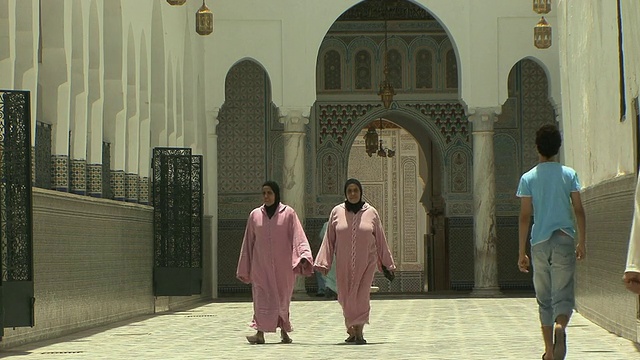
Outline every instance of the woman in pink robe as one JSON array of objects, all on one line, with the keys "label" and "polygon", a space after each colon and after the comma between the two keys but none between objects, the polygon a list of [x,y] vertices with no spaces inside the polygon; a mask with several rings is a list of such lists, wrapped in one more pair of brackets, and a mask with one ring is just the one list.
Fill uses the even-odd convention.
[{"label": "woman in pink robe", "polygon": [[330,270],[335,253],[336,259],[336,276],[338,291],[338,300],[343,310],[347,332],[350,336],[344,341],[359,344],[366,344],[363,334],[363,326],[369,323],[370,305],[370,289],[376,269],[381,272],[384,265],[392,274],[396,267],[388,246],[379,214],[374,207],[362,201],[362,187],[359,181],[355,179],[348,179],[345,185],[345,190],[346,201],[334,207],[329,218],[329,225],[315,262],[315,269],[325,274]]},{"label": "woman in pink robe", "polygon": [[238,264],[236,276],[241,282],[252,284],[252,291],[254,314],[250,326],[258,332],[254,335],[246,337],[251,344],[265,344],[264,332],[275,332],[278,326],[281,330],[281,343],[292,343],[288,333],[293,330],[289,318],[289,309],[295,283],[296,274],[308,276],[313,274],[313,260],[311,250],[304,231],[295,211],[291,207],[280,203],[279,187],[276,182],[266,181],[262,190],[264,205],[255,209],[250,213],[245,232]]}]

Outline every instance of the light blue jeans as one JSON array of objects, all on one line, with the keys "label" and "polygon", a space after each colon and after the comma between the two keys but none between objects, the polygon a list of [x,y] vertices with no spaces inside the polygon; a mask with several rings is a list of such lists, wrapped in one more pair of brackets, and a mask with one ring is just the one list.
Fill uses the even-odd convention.
[{"label": "light blue jeans", "polygon": [[539,316],[542,326],[553,326],[558,315],[566,315],[569,319],[572,314],[575,304],[574,281],[576,259],[574,239],[560,230],[556,230],[548,240],[532,246],[533,280],[537,300],[539,307]]}]

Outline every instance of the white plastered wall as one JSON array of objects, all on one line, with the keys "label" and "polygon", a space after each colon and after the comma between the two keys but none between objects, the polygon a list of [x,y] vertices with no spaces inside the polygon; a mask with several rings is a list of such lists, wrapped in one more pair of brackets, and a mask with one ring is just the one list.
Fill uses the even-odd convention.
[{"label": "white plastered wall", "polygon": [[[340,0],[306,1],[288,0],[279,2],[279,6],[259,0],[240,0],[231,2],[219,2],[211,5],[216,17],[214,36],[206,39],[205,45],[207,86],[207,109],[219,108],[224,101],[224,79],[230,68],[237,62],[246,58],[254,59],[264,66],[272,82],[273,101],[278,106],[285,108],[308,108],[315,102],[315,78],[318,52],[323,38],[334,21],[345,11],[360,2],[352,0]],[[468,108],[499,107],[507,98],[506,84],[509,72],[515,63],[523,58],[534,57],[546,69],[550,77],[551,93],[555,98],[559,98],[557,47],[546,50],[538,50],[533,45],[533,28],[539,18],[531,9],[531,4],[504,0],[485,2],[438,0],[417,0],[412,2],[420,5],[432,13],[443,25],[452,39],[458,57],[460,72],[461,99]]]},{"label": "white plastered wall", "polygon": [[638,95],[638,78],[640,74],[640,40],[630,35],[640,33],[640,7],[635,0],[622,0],[624,33],[629,35],[624,40],[624,49],[627,117],[621,113],[620,98],[620,82],[618,42],[617,1],[583,2],[562,0],[558,3],[560,63],[561,69],[564,148],[565,162],[577,170],[583,187],[589,187],[618,176],[635,172],[634,147],[634,115],[631,100]]}]

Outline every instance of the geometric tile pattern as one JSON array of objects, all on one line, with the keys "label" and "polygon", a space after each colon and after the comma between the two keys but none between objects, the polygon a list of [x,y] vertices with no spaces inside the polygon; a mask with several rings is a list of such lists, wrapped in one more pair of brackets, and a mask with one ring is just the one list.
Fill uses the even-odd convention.
[{"label": "geometric tile pattern", "polygon": [[229,70],[225,82],[225,101],[218,115],[219,123],[217,127],[218,139],[218,187],[220,195],[238,193],[259,192],[261,185],[265,179],[267,166],[265,162],[266,146],[266,136],[265,125],[268,115],[266,111],[270,102],[270,84],[267,73],[260,65],[253,61],[245,60],[235,65]]},{"label": "geometric tile pattern", "polygon": [[533,289],[532,278],[532,272],[528,273],[523,273],[519,271],[517,266],[518,252],[518,216],[496,216],[497,225],[496,229],[497,233],[497,242],[498,276],[499,284],[502,289]]},{"label": "geometric tile pattern", "polygon": [[87,164],[88,171],[87,182],[87,192],[89,196],[98,198],[102,198],[102,164]]},{"label": "geometric tile pattern", "polygon": [[402,263],[406,262],[413,263],[418,262],[418,248],[417,237],[418,223],[417,182],[417,178],[418,170],[415,157],[411,156],[403,156],[401,161],[403,168],[401,174],[403,175],[402,194],[402,210],[403,214],[401,226],[402,226],[402,239],[398,239],[402,242]]},{"label": "geometric tile pattern", "polygon": [[449,275],[451,288],[455,290],[466,289],[472,289],[474,282],[474,248],[473,221],[473,217],[456,217],[454,218],[449,218],[448,224],[449,262]]},{"label": "geometric tile pattern", "polygon": [[[474,248],[473,217],[458,217],[449,219],[448,226],[449,240],[449,250],[450,278],[451,288],[455,290],[468,290],[473,288],[474,282]],[[518,216],[497,216],[497,250],[498,282],[501,289],[532,289],[531,273],[526,274],[519,271],[516,266],[518,253]]]},{"label": "geometric tile pattern", "polygon": [[467,154],[464,150],[457,150],[452,153],[450,163],[451,188],[451,192],[456,193],[466,193],[469,191],[468,186],[469,180],[469,166]]},{"label": "geometric tile pattern", "polygon": [[59,191],[68,192],[69,190],[69,160],[68,155],[52,155],[52,164],[51,164],[53,176],[52,179],[52,188]]},{"label": "geometric tile pattern", "polygon": [[150,184],[149,177],[142,177],[140,180],[139,203],[142,204],[148,205],[150,203],[149,200],[149,186]]},{"label": "geometric tile pattern", "polygon": [[539,127],[545,124],[556,124],[554,110],[549,100],[548,93],[548,84],[545,71],[537,63],[532,60],[523,60],[519,62],[522,82],[521,96],[522,108],[522,144],[523,172],[527,171],[537,163],[538,159],[535,144],[535,133]]},{"label": "geometric tile pattern", "polygon": [[103,141],[102,146],[102,197],[108,199],[113,199],[114,195],[111,178],[111,143]]},{"label": "geometric tile pattern", "polygon": [[123,170],[111,170],[111,177],[110,182],[111,188],[113,192],[114,197],[113,199],[117,201],[125,201],[125,174]]},{"label": "geometric tile pattern", "polygon": [[35,186],[45,189],[52,189],[52,182],[53,178],[52,173],[53,168],[52,164],[51,143],[52,134],[51,125],[40,122],[36,122],[36,131],[35,150],[32,155],[35,162]]},{"label": "geometric tile pattern", "polygon": [[71,162],[71,193],[81,195],[85,195],[87,190],[87,169],[86,160],[80,159],[72,159]]},{"label": "geometric tile pattern", "polygon": [[130,202],[137,203],[138,201],[140,190],[140,178],[137,174],[129,173],[125,173],[125,201]]},{"label": "geometric tile pattern", "polygon": [[319,145],[331,138],[338,145],[343,145],[343,140],[345,136],[349,131],[357,119],[367,114],[372,108],[382,106],[379,104],[374,105],[370,104],[319,104],[317,108],[317,117],[318,123],[317,127],[319,136]]},{"label": "geometric tile pattern", "polygon": [[429,120],[434,122],[439,129],[447,145],[458,138],[468,143],[470,139],[468,128],[468,120],[463,107],[460,103],[422,103],[420,104],[406,104],[407,107],[412,107],[429,117]]},{"label": "geometric tile pattern", "polygon": [[220,219],[218,223],[218,277],[219,291],[224,293],[250,291],[250,286],[245,285],[236,279],[235,275],[242,242],[246,225],[246,219],[240,220],[224,220]]}]

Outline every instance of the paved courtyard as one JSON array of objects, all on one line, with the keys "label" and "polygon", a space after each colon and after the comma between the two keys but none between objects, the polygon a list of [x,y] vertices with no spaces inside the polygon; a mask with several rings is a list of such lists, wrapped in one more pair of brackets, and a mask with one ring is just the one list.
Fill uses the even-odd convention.
[{"label": "paved courtyard", "polygon": [[[93,329],[50,341],[25,345],[0,352],[0,356],[21,359],[155,359],[181,360],[200,359],[279,359],[283,360],[362,359],[540,359],[542,351],[535,300],[531,298],[506,298],[488,299],[467,298],[463,299],[388,299],[372,301],[371,324],[365,328],[365,337],[369,343],[362,346],[344,344],[345,333],[340,308],[336,301],[296,301],[292,303],[291,316],[295,331],[291,334],[294,344],[279,344],[279,335],[267,333],[265,345],[249,345],[243,337],[253,333],[246,325],[251,318],[252,306],[250,302],[209,303],[189,310],[136,318],[129,321]],[[568,359],[591,360],[611,360],[640,359],[640,346],[603,330],[576,313],[568,332]]]}]

